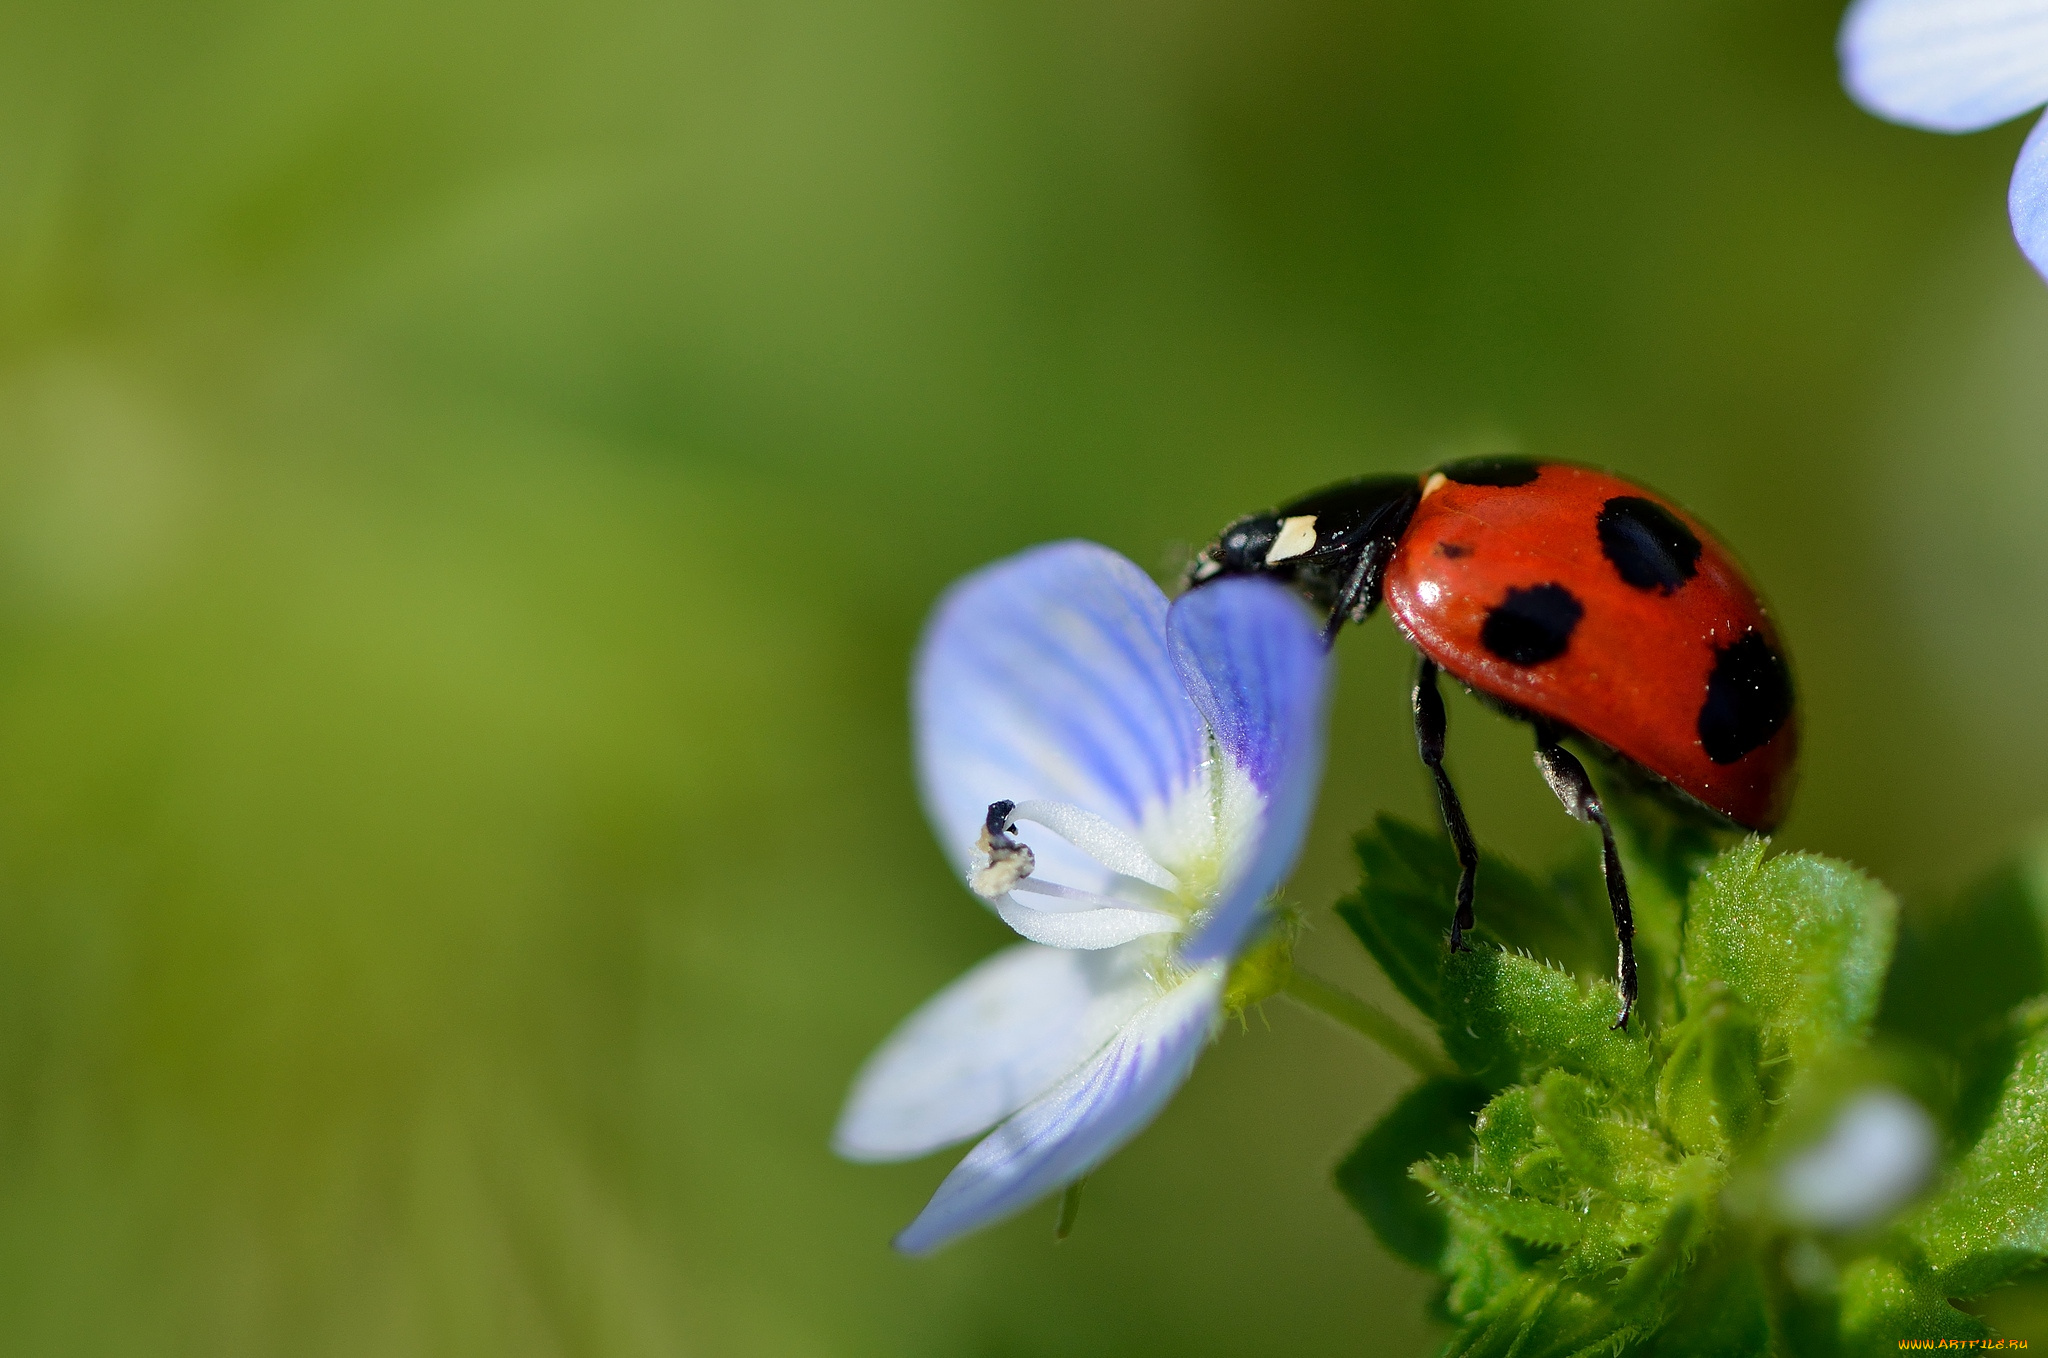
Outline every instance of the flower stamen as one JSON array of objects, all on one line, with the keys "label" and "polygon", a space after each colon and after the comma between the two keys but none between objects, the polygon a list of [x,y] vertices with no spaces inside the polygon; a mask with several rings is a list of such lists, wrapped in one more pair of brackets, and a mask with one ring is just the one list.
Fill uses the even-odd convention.
[{"label": "flower stamen", "polygon": [[[1012,888],[1014,892],[1044,896],[1075,903],[1074,908],[1108,908],[1133,909],[1133,902],[1037,879],[1019,880]],[[1032,907],[1059,909],[1055,907]]]},{"label": "flower stamen", "polygon": [[[1143,895],[1146,887],[1171,892],[1179,880],[1154,860],[1132,838],[1102,818],[1066,803],[1047,801],[1020,803],[1005,800],[990,804],[967,877],[970,889],[1002,910],[1019,909],[1061,914],[1106,909],[1144,914],[1179,923],[1175,915],[1136,900],[1107,895],[1033,877],[1037,859],[1030,847],[1015,836],[1016,821],[1028,818],[1066,837],[1069,830],[1080,842],[1076,845],[1130,882],[1133,890]],[[1014,900],[1013,893],[1051,899],[1041,904],[1028,904]]]},{"label": "flower stamen", "polygon": [[1016,803],[1006,800],[992,803],[988,809],[984,826],[976,841],[977,863],[967,878],[970,889],[983,899],[993,900],[1015,889],[1028,878],[1035,866],[1035,856],[1029,847],[1012,836],[1013,825],[1011,818]]},{"label": "flower stamen", "polygon": [[1064,801],[1036,799],[1010,805],[1013,818],[1041,824],[1112,871],[1177,895],[1183,888],[1179,878],[1156,860],[1137,839],[1101,816]]}]

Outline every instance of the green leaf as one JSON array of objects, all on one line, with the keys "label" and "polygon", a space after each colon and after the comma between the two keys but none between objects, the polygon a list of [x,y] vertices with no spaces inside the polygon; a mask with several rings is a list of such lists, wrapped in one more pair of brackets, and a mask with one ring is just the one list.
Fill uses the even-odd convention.
[{"label": "green leaf", "polygon": [[1632,1353],[1709,1358],[1759,1358],[1770,1351],[1766,1291],[1752,1255],[1742,1251],[1709,1251],[1706,1265],[1694,1268],[1711,1228],[1712,1177],[1702,1165],[1676,1192],[1672,1210],[1618,1279],[1613,1271],[1573,1274],[1568,1256],[1556,1258],[1508,1279],[1467,1322],[1445,1351],[1466,1358],[1555,1358]]},{"label": "green leaf", "polygon": [[1772,1352],[1768,1292],[1754,1251],[1738,1246],[1723,1246],[1695,1264],[1684,1279],[1654,1337],[1643,1351],[1661,1358],[1764,1358]]},{"label": "green leaf", "polygon": [[1555,1148],[1564,1166],[1576,1181],[1631,1202],[1659,1200],[1667,1193],[1673,1166],[1663,1137],[1642,1122],[1617,1115],[1605,1090],[1559,1069],[1547,1073],[1529,1100],[1535,1123]]},{"label": "green leaf", "polygon": [[1475,1135],[1482,1160],[1492,1165],[1496,1173],[1505,1178],[1513,1176],[1520,1161],[1537,1147],[1538,1141],[1533,1105],[1533,1090],[1526,1086],[1514,1086],[1500,1092],[1479,1112],[1475,1120]]},{"label": "green leaf", "polygon": [[1561,1276],[1552,1268],[1541,1268],[1524,1275],[1516,1288],[1502,1295],[1491,1308],[1475,1317],[1446,1347],[1445,1358],[1560,1358],[1577,1354],[1612,1354],[1640,1332],[1640,1327],[1616,1321],[1609,1300]]},{"label": "green leaf", "polygon": [[1616,1283],[1612,1275],[1573,1277],[1557,1263],[1546,1263],[1513,1280],[1483,1311],[1474,1314],[1445,1351],[1464,1358],[1588,1358],[1623,1353],[1694,1358],[1761,1358],[1770,1351],[1763,1285],[1752,1260],[1740,1254],[1717,1255],[1706,1268],[1690,1272],[1709,1214],[1701,1202],[1682,1199],[1655,1241]]},{"label": "green leaf", "polygon": [[1514,1086],[1500,1093],[1480,1113],[1475,1125],[1478,1153],[1475,1165],[1492,1185],[1506,1192],[1517,1192],[1577,1210],[1589,1191],[1589,1183],[1575,1172],[1569,1153],[1538,1121],[1539,1090],[1528,1086]]},{"label": "green leaf", "polygon": [[1527,1340],[1562,1286],[1553,1269],[1540,1269],[1514,1275],[1510,1285],[1502,1288],[1485,1307],[1470,1314],[1466,1323],[1445,1348],[1443,1358],[1512,1358],[1530,1350]]},{"label": "green leaf", "polygon": [[1442,1268],[1449,1229],[1444,1209],[1429,1200],[1428,1190],[1410,1175],[1410,1166],[1428,1157],[1461,1155],[1472,1143],[1474,1114],[1486,1100],[1484,1088],[1468,1080],[1432,1079],[1409,1090],[1360,1141],[1334,1171],[1338,1187],[1393,1255],[1424,1269]]},{"label": "green leaf", "polygon": [[1690,1152],[1730,1158],[1753,1142],[1765,1124],[1767,1090],[1760,1064],[1760,1040],[1755,1021],[1718,986],[1719,996],[1691,1014],[1666,1036],[1667,1055],[1658,1082],[1657,1107],[1660,1117],[1680,1146]]},{"label": "green leaf", "polygon": [[1606,1119],[1607,1101],[1596,1087],[1563,1071],[1551,1070],[1530,1096],[1530,1107],[1537,1126],[1554,1146],[1565,1169],[1579,1182],[1611,1193],[1616,1191],[1618,1151]]},{"label": "green leaf", "polygon": [[1769,1267],[1775,1278],[1771,1299],[1772,1320],[1780,1341],[1780,1352],[1800,1358],[1842,1358],[1841,1265],[1815,1240],[1802,1236],[1769,1253]]},{"label": "green leaf", "polygon": [[1439,1017],[1439,982],[1458,869],[1448,841],[1387,815],[1380,815],[1371,830],[1361,832],[1353,842],[1363,873],[1360,889],[1334,907],[1402,995],[1432,1022]]},{"label": "green leaf", "polygon": [[1655,1237],[1634,1261],[1611,1296],[1618,1315],[1643,1317],[1675,1285],[1717,1220],[1713,1205],[1720,1180],[1716,1165],[1696,1157],[1681,1166],[1669,1192],[1669,1210],[1664,1213]]},{"label": "green leaf", "polygon": [[2012,1063],[1986,1128],[1943,1182],[1937,1196],[1915,1215],[1908,1228],[1945,1296],[1973,1297],[2048,1258],[2048,998],[2023,1007],[2010,1021]]},{"label": "green leaf", "polygon": [[1755,1016],[1770,1047],[1783,1047],[1802,1065],[1838,1046],[1864,1039],[1875,1015],[1891,953],[1897,909],[1895,899],[1878,883],[1846,864],[1804,853],[1766,858],[1766,841],[1753,838],[1721,855],[1696,881],[1690,894],[1681,984],[1689,1013],[1712,1004],[1725,993]]},{"label": "green leaf", "polygon": [[1484,946],[1448,956],[1443,970],[1440,1029],[1447,1053],[1468,1073],[1494,1087],[1537,1080],[1553,1066],[1600,1081],[1626,1100],[1645,1108],[1652,1105],[1651,1054],[1640,1025],[1624,1031],[1612,1028],[1619,1001],[1611,984],[1583,987],[1574,977],[1528,958]]},{"label": "green leaf", "polygon": [[1508,1296],[1525,1285],[1529,1269],[1515,1247],[1497,1233],[1477,1222],[1451,1211],[1449,1229],[1442,1267],[1449,1281],[1443,1297],[1443,1309],[1455,1321],[1466,1321],[1498,1308]]},{"label": "green leaf", "polygon": [[[1459,872],[1455,855],[1446,835],[1383,814],[1353,842],[1362,870],[1361,887],[1334,907],[1405,998],[1432,1021],[1439,1018],[1440,979]],[[1476,940],[1509,941],[1568,967],[1591,968],[1596,974],[1611,965],[1613,937],[1595,858],[1578,859],[1547,882],[1539,882],[1505,860],[1483,852],[1475,886]]]},{"label": "green leaf", "polygon": [[1629,1243],[1618,1239],[1607,1218],[1592,1218],[1578,1206],[1554,1203],[1504,1185],[1466,1158],[1436,1158],[1415,1166],[1416,1180],[1445,1199],[1454,1210],[1493,1231],[1532,1244],[1558,1248],[1569,1246],[1612,1260],[1618,1258]]},{"label": "green leaf", "polygon": [[[1442,1275],[1441,1314],[1461,1326],[1446,1352],[1476,1358],[1760,1357],[1777,1351],[1806,1358],[1895,1351],[1899,1338],[1966,1339],[1986,1334],[1984,1323],[1949,1304],[2048,1260],[2048,997],[1987,1032],[1985,994],[1918,1030],[1925,1042],[1874,1053],[1866,1045],[1883,999],[1887,1029],[1969,975],[1970,947],[1916,934],[1906,979],[1886,989],[1899,911],[1884,888],[1848,866],[1804,853],[1773,857],[1753,838],[1705,863],[1679,909],[1674,892],[1712,841],[1692,830],[1637,823],[1624,835],[1644,920],[1663,920],[1664,958],[1655,958],[1657,927],[1639,933],[1640,957],[1668,983],[1631,1032],[1613,1029],[1618,995],[1511,948],[1486,944],[1452,955],[1443,944],[1457,867],[1444,837],[1384,818],[1357,842],[1365,879],[1341,911],[1404,994],[1436,1021],[1446,1052],[1470,1081],[1434,1080],[1400,1101],[1339,1168],[1339,1184],[1396,1254]],[[1736,1188],[1759,1181],[1758,1156],[1836,1085],[1875,1073],[1914,1089],[1968,1147],[1933,1199],[1887,1230],[1831,1241],[1792,1237]],[[1600,880],[1586,859],[1543,882],[1487,858],[1480,875],[1480,939],[1514,935],[1604,977],[1611,947]],[[2032,882],[2010,873],[1971,894],[1942,927],[1965,924],[1971,942],[2038,923]],[[2041,962],[2029,933],[1988,986],[1999,1001],[2032,980]],[[1463,1121],[1482,1090],[1493,1091],[1464,1139]]]},{"label": "green leaf", "polygon": [[1989,1329],[1981,1320],[1950,1305],[1942,1289],[1927,1278],[1909,1271],[1897,1262],[1866,1256],[1844,1269],[1840,1293],[1841,1350],[1849,1355],[1897,1354],[1901,1339],[1971,1339],[1989,1337]]},{"label": "green leaf", "polygon": [[2044,890],[2038,857],[2007,864],[1949,901],[1910,901],[1901,914],[1897,956],[1885,990],[1879,1025],[1888,1032],[1955,1051],[1980,1030],[2001,1020],[2018,1004],[2048,990],[2048,890]]},{"label": "green leaf", "polygon": [[1602,1088],[1562,1072],[1552,1072],[1540,1087],[1517,1086],[1501,1093],[1479,1115],[1476,1126],[1478,1155],[1438,1156],[1414,1168],[1416,1180],[1444,1199],[1456,1217],[1514,1239],[1560,1252],[1558,1262],[1571,1275],[1607,1270],[1658,1235],[1668,1211],[1675,1171],[1660,1139],[1649,1127],[1614,1113]]}]

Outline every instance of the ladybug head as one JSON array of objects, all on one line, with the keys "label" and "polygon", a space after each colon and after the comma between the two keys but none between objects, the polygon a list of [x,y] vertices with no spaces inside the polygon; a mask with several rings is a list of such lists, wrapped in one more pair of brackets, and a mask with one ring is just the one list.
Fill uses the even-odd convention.
[{"label": "ladybug head", "polygon": [[1214,541],[1200,551],[1188,567],[1185,583],[1191,587],[1227,576],[1260,573],[1273,569],[1269,558],[1282,530],[1282,516],[1271,511],[1244,516],[1228,525]]}]

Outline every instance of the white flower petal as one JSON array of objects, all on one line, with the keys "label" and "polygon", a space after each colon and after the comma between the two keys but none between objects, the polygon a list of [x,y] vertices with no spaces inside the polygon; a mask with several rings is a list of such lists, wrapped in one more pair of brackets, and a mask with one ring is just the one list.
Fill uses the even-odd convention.
[{"label": "white flower petal", "polygon": [[1918,128],[1947,132],[1971,132],[2003,122],[2048,101],[2048,0],[1858,0],[1845,15],[1838,43],[1844,85],[1861,106],[1882,117]]},{"label": "white flower petal", "polygon": [[1154,860],[1144,846],[1133,837],[1098,815],[1067,803],[1044,800],[1019,801],[1013,812],[1014,819],[1041,824],[1113,871],[1170,892],[1179,888],[1178,880]]},{"label": "white flower petal", "polygon": [[1894,1089],[1876,1086],[1844,1102],[1825,1140],[1786,1161],[1778,1173],[1779,1204],[1786,1217],[1801,1224],[1822,1229],[1847,1230],[1873,1224],[1906,1202],[1925,1183],[1934,1166],[1939,1140],[1932,1118],[1917,1102]]},{"label": "white flower petal", "polygon": [[2048,116],[2035,126],[2025,143],[2015,168],[2009,192],[2009,210],[2014,232],[2024,254],[2044,277],[2048,279]]},{"label": "white flower petal", "polygon": [[[1082,806],[1135,837],[1200,784],[1206,747],[1201,722],[1168,656],[1165,635],[1166,598],[1134,564],[1094,543],[1068,542],[1036,548],[991,565],[953,586],[938,604],[921,643],[914,685],[917,756],[924,801],[944,849],[964,866],[992,802],[1050,800]],[[1041,835],[1029,839],[1041,874],[1052,880],[1095,890],[1108,885],[1109,871],[1073,845]]]},{"label": "white flower petal", "polygon": [[1014,1213],[1088,1173],[1150,1123],[1186,1077],[1220,1020],[1223,967],[1219,964],[1195,974],[1136,1013],[1101,1054],[1046,1095],[1026,1107],[976,1146],[942,1183],[920,1216],[896,1238],[896,1246],[907,1253],[923,1254]]},{"label": "white flower petal", "polygon": [[1015,894],[1004,894],[993,902],[1001,918],[1022,936],[1034,942],[1061,949],[1096,950],[1116,947],[1141,937],[1178,932],[1183,922],[1174,915],[1146,909],[1113,907],[1062,909],[1047,901],[1048,908],[1038,908],[1019,900]]},{"label": "white flower petal", "polygon": [[1104,1047],[1120,1025],[1157,993],[1134,954],[1113,952],[1073,952],[1022,943],[978,964],[919,1008],[872,1055],[856,1079],[832,1139],[835,1151],[850,1160],[871,1161],[907,1160],[986,1130],[1053,1086]]}]

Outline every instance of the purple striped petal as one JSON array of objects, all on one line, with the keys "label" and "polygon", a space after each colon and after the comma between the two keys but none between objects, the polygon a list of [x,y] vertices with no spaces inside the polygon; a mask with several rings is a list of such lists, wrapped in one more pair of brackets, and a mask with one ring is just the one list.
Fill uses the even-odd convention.
[{"label": "purple striped petal", "polygon": [[1226,754],[1246,776],[1262,803],[1212,916],[1181,953],[1194,964],[1234,955],[1256,926],[1262,901],[1283,883],[1297,857],[1310,822],[1321,775],[1330,662],[1314,615],[1292,592],[1272,581],[1232,578],[1188,593],[1174,603],[1167,625],[1173,655],[1189,693]]},{"label": "purple striped petal", "polygon": [[2009,192],[2009,209],[2014,233],[2024,254],[2044,278],[2048,280],[2048,116],[2035,126],[2026,141],[2016,165]]},{"label": "purple striped petal", "polygon": [[1090,1172],[1151,1122],[1186,1077],[1220,1019],[1223,969],[1219,964],[1193,976],[1157,998],[1133,1016],[1106,1049],[1046,1095],[1026,1107],[976,1146],[942,1183],[922,1213],[896,1238],[896,1248],[913,1255],[927,1254],[961,1236],[1005,1218]]},{"label": "purple striped petal", "polygon": [[1971,132],[2003,122],[2048,102],[2048,0],[1859,0],[1846,13],[1838,42],[1844,85],[1860,105],[1879,116],[1914,127],[1943,132]]},{"label": "purple striped petal", "polygon": [[[991,565],[961,581],[940,600],[921,645],[913,690],[918,762],[926,809],[945,848],[963,865],[992,801],[1050,799],[1085,807],[1134,835],[1198,780],[1205,747],[1200,722],[1169,657],[1165,637],[1166,597],[1141,570],[1110,550],[1083,541],[1034,548]],[[1107,870],[1069,845],[1049,836],[1031,840],[1044,876],[1076,887],[1107,884]]]},{"label": "purple striped petal", "polygon": [[982,1132],[1041,1095],[1099,1051],[1153,993],[1140,956],[1127,951],[1075,952],[1025,943],[1001,951],[961,976],[908,1017],[869,1059],[854,1083],[833,1138],[834,1150],[846,1158],[865,1162],[909,1159]]}]

